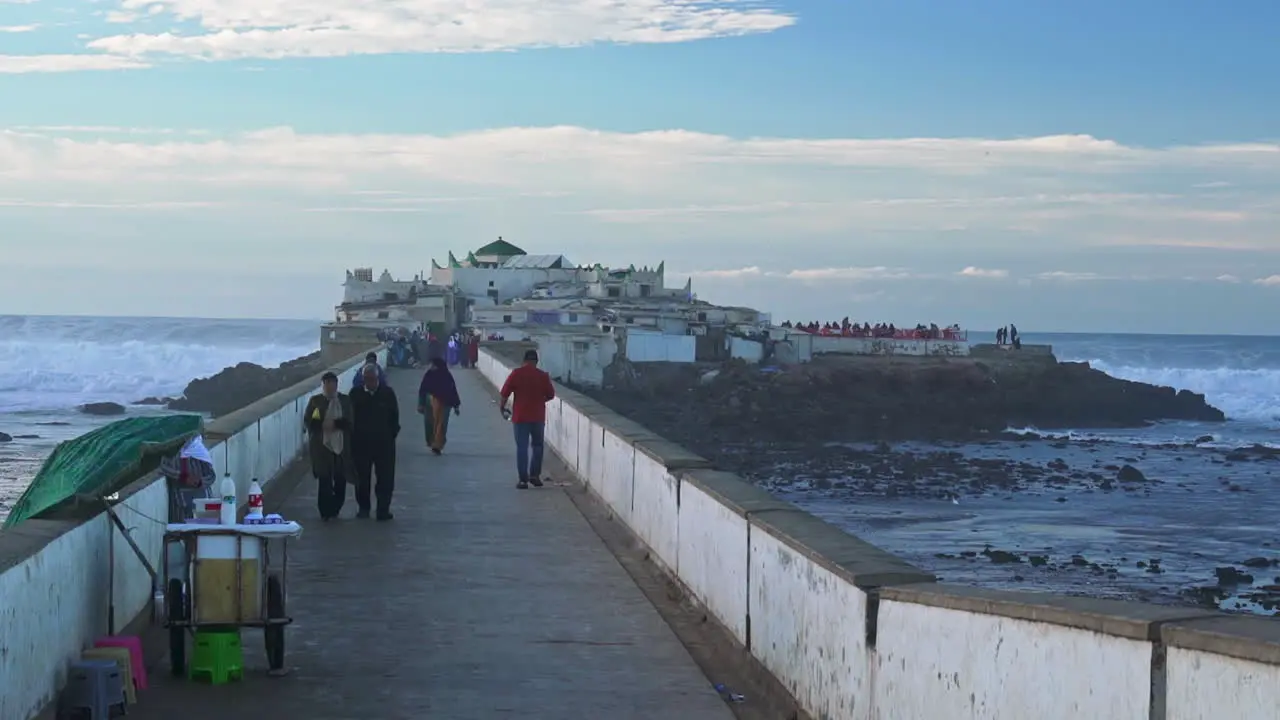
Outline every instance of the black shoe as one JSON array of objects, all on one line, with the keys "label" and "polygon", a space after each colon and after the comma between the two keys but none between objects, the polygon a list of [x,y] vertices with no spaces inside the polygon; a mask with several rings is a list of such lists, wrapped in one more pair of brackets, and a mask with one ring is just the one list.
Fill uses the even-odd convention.
[{"label": "black shoe", "polygon": [[442,450],[433,448],[432,451],[433,455],[439,456],[442,454]]},{"label": "black shoe", "polygon": [[356,514],[355,518],[362,519],[368,519],[370,516],[370,511],[367,509],[360,509]]},{"label": "black shoe", "polygon": [[387,521],[392,520],[394,516],[390,511],[378,513],[376,517],[377,521]]},{"label": "black shoe", "polygon": [[516,489],[528,489],[528,482],[521,480],[516,485]]},{"label": "black shoe", "polygon": [[539,477],[535,476],[529,478],[529,484],[536,488],[543,487],[544,483]]}]

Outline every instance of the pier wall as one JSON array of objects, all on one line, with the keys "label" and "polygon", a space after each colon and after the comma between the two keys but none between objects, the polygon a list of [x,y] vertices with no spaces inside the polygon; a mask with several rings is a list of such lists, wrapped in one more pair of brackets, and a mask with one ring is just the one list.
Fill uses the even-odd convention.
[{"label": "pier wall", "polygon": [[[17,720],[33,717],[52,701],[65,679],[67,666],[113,623],[118,632],[142,613],[151,613],[153,590],[151,576],[104,511],[82,521],[29,520],[0,533],[0,719]],[[237,482],[240,497],[245,499],[250,481],[256,477],[268,493],[271,482],[289,473],[306,448],[301,420],[308,398],[320,390],[320,375],[207,423],[204,434],[219,477],[229,473]],[[165,479],[156,473],[123,489],[116,512],[150,563],[161,573],[162,537],[169,507]],[[344,392],[370,347],[365,346],[358,355],[330,368],[340,374]],[[385,349],[379,354],[385,366]]]},{"label": "pier wall", "polygon": [[[547,406],[546,443],[648,548],[650,557],[732,634],[739,644],[788,688],[800,706],[815,718],[867,720],[961,718],[1000,720],[1104,718],[1115,720],[1271,719],[1280,705],[1280,621],[1184,608],[1033,593],[998,591],[936,582],[934,577],[731,474],[713,470],[710,463],[581,394],[557,386],[558,397]],[[482,347],[478,369],[496,387],[501,385],[527,345],[508,343]]]}]

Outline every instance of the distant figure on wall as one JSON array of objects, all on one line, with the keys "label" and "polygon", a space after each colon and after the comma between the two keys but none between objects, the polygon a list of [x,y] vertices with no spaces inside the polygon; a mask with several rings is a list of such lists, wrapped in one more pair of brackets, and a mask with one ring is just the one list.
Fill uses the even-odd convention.
[{"label": "distant figure on wall", "polygon": [[[516,445],[518,469],[518,489],[543,486],[541,475],[544,450],[546,403],[555,398],[554,386],[548,373],[539,369],[537,351],[532,349],[525,352],[522,365],[512,371],[501,389],[500,412],[512,421]],[[515,398],[511,412],[507,407],[509,399],[514,394]]]}]

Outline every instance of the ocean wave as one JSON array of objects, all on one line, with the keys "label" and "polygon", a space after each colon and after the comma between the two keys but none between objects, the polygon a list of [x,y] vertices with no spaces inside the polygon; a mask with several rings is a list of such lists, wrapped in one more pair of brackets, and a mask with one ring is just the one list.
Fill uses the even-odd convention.
[{"label": "ocean wave", "polygon": [[127,404],[149,396],[177,396],[193,378],[207,376],[243,361],[270,367],[317,350],[319,333],[316,323],[293,321],[258,321],[116,318],[41,318],[0,316],[0,412],[53,411],[75,407],[86,402],[111,401]]},{"label": "ocean wave", "polygon": [[1280,369],[1260,368],[1232,368],[1228,367],[1208,368],[1152,367],[1128,365],[1114,365],[1105,361],[1095,359],[1089,361],[1092,367],[1116,377],[1134,381],[1183,389],[1203,394],[1210,404],[1222,410],[1229,419],[1272,423],[1280,421]]}]

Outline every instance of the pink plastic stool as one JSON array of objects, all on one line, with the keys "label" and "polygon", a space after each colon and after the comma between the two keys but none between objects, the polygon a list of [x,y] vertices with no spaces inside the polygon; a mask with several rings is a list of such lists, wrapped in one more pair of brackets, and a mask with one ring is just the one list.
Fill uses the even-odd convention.
[{"label": "pink plastic stool", "polygon": [[98,639],[95,643],[94,647],[116,647],[127,648],[130,654],[132,678],[135,688],[139,690],[144,690],[148,687],[146,671],[143,660],[143,654],[141,640],[136,636],[106,636]]}]

